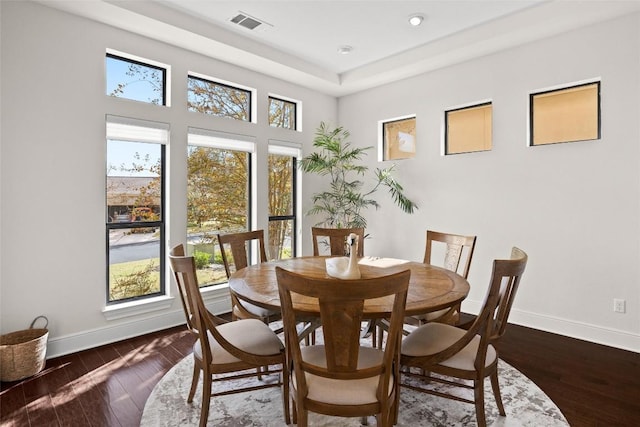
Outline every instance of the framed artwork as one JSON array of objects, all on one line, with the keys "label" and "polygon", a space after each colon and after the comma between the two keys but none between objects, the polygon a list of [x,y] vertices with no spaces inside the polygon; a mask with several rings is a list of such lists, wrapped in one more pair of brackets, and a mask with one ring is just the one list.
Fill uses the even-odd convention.
[{"label": "framed artwork", "polygon": [[414,158],[416,151],[416,116],[412,115],[403,117],[381,121],[381,150],[382,155],[380,160],[392,160]]},{"label": "framed artwork", "polygon": [[600,139],[601,132],[600,107],[600,81],[580,84],[558,89],[548,90],[530,94],[530,116],[529,145],[534,146],[568,142],[583,141]]}]

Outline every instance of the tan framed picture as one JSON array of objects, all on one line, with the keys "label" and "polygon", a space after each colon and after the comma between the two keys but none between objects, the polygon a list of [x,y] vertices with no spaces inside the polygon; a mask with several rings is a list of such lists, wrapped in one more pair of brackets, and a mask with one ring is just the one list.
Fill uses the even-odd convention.
[{"label": "tan framed picture", "polygon": [[381,122],[382,126],[382,160],[392,160],[414,158],[416,151],[416,117],[413,115],[400,118],[387,120]]}]

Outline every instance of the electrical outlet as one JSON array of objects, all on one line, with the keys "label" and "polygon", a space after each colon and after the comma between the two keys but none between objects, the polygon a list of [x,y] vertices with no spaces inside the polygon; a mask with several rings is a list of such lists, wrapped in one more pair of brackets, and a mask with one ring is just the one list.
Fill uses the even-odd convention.
[{"label": "electrical outlet", "polygon": [[614,312],[621,313],[625,313],[626,311],[626,301],[623,299],[614,299]]}]

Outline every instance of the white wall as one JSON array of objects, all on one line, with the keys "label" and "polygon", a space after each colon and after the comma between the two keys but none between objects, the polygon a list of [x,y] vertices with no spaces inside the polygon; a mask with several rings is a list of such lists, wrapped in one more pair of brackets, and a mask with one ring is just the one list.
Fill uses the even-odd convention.
[{"label": "white wall", "polygon": [[[508,257],[513,244],[529,253],[529,263],[510,319],[516,323],[640,352],[639,199],[639,80],[640,74],[639,17],[635,15],[589,27],[339,99],[339,123],[351,131],[354,145],[376,145],[378,120],[414,113],[417,117],[417,157],[397,162],[399,179],[420,208],[412,217],[401,213],[387,196],[381,199],[382,209],[369,213],[367,253],[420,260],[424,252],[424,230],[429,229],[479,236],[470,274],[471,292],[462,309],[477,313],[490,277],[492,259]],[[602,139],[594,141],[527,148],[528,92],[539,89],[598,77],[602,80]],[[446,108],[488,99],[493,101],[493,151],[444,157],[440,155],[443,112]],[[626,299],[627,314],[613,313],[613,298]],[[379,166],[375,151],[367,157],[371,168]]]},{"label": "white wall", "polygon": [[[186,131],[188,126],[255,136],[262,160],[257,169],[258,204],[263,207],[256,226],[266,228],[267,181],[266,150],[268,139],[274,139],[309,144],[320,120],[337,120],[337,102],[335,98],[253,72],[33,3],[2,1],[1,6],[1,110],[1,219],[0,328],[2,333],[26,328],[36,315],[45,314],[50,320],[49,357],[185,322],[178,299],[174,299],[170,308],[108,322],[102,313],[105,303],[105,114],[112,114],[171,123],[171,141],[168,150],[171,178],[169,216],[170,242],[184,241],[186,217]],[[107,47],[171,65],[172,108],[159,107],[105,96],[104,58]],[[186,111],[186,75],[190,70],[256,88],[258,95],[258,124],[242,123],[230,119],[206,117]],[[303,113],[302,133],[272,128],[266,125],[268,92],[302,101]]]},{"label": "white wall", "polygon": [[[529,252],[530,260],[511,318],[514,322],[640,352],[639,231],[639,97],[640,56],[639,17],[632,16],[584,29],[340,99],[335,98],[30,2],[0,2],[1,33],[0,236],[0,333],[25,328],[36,315],[45,314],[50,318],[49,357],[183,322],[178,301],[167,309],[112,321],[104,319],[105,275],[104,187],[105,183],[105,113],[171,122],[170,172],[183,177],[187,126],[194,126],[255,136],[263,153],[268,139],[291,140],[309,148],[316,127],[321,120],[342,124],[351,131],[353,144],[376,145],[378,119],[417,113],[419,146],[416,159],[400,161],[398,177],[421,208],[415,216],[404,215],[381,193],[381,210],[369,213],[367,254],[422,259],[425,228],[479,235],[470,277],[472,291],[463,308],[471,312],[478,309],[489,279],[491,259],[507,256],[513,244]],[[528,91],[594,77],[602,78],[602,140],[532,148],[525,147]],[[195,71],[258,88],[259,118],[265,118],[268,91],[303,101],[303,133],[268,128],[262,119],[257,125],[189,114],[185,110],[186,71]],[[104,95],[104,53],[108,47],[172,65],[173,108],[161,108],[109,98]],[[440,157],[441,114],[445,108],[488,98],[494,102],[494,149],[490,152]],[[186,179],[172,179],[170,215],[171,242],[184,239]],[[266,204],[266,164],[258,167],[259,204]],[[627,299],[627,314],[612,313],[613,298]],[[319,189],[316,177],[305,177],[305,195]],[[307,217],[301,227],[303,238],[313,221]],[[370,167],[378,167],[374,151],[368,157]],[[306,238],[302,250],[308,254],[311,246]],[[261,216],[257,225],[264,228],[267,217]]]}]

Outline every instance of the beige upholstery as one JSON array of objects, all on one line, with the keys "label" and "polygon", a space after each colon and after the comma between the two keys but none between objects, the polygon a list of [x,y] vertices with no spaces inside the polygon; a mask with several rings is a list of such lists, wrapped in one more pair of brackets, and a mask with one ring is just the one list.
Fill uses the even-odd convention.
[{"label": "beige upholstery", "polygon": [[[235,347],[245,352],[263,356],[278,354],[282,348],[282,343],[269,327],[257,319],[247,319],[243,321],[236,321],[223,324],[217,326],[218,332]],[[221,346],[209,331],[209,345],[214,363],[219,365],[240,362],[240,359],[232,355]],[[194,356],[202,360],[203,356],[199,339],[194,346]]]},{"label": "beige upholstery", "polygon": [[[378,427],[391,427],[397,418],[399,366],[397,357],[411,270],[381,277],[355,280],[343,280],[332,278],[315,279],[276,267],[288,357],[288,367],[291,371],[293,421],[300,427],[307,427],[309,411],[333,416],[360,417],[375,415]],[[359,345],[365,302],[377,298],[392,298],[393,309],[389,323],[389,337],[383,349],[376,349]],[[299,314],[295,310],[294,300],[317,298],[324,340],[323,345],[301,346],[296,326]]]},{"label": "beige upholstery", "polygon": [[[200,420],[200,427],[206,426],[211,398],[223,394],[251,391],[268,387],[282,387],[284,414],[284,422],[288,424],[290,420],[289,405],[289,379],[287,370],[281,369],[286,363],[285,350],[282,342],[266,324],[256,319],[246,319],[233,322],[228,322],[207,311],[198,284],[194,259],[192,256],[185,256],[184,247],[181,243],[170,250],[169,261],[178,289],[188,328],[197,338],[194,348],[194,370],[187,402],[192,403],[201,373],[203,374],[202,397]],[[212,392],[213,381],[230,381],[242,379],[252,375],[246,371],[255,369],[255,375],[259,381],[265,375],[282,372],[282,381],[233,388],[217,393]]]},{"label": "beige upholstery", "polygon": [[[457,395],[439,392],[411,383],[402,383],[403,386],[419,391],[475,404],[477,422],[480,427],[486,427],[484,403],[484,379],[489,376],[499,412],[504,417],[506,413],[501,399],[498,380],[498,355],[494,344],[503,336],[507,324],[508,316],[520,283],[528,258],[522,250],[513,247],[510,260],[494,260],[493,265],[493,272],[483,308],[468,330],[447,324],[437,323],[428,323],[414,329],[403,341],[401,347],[401,365],[405,368],[404,375],[421,378],[427,382],[435,381],[454,386],[474,389],[474,400],[468,400]],[[448,381],[440,376],[446,376],[472,381],[473,385]],[[432,377],[431,372],[441,375]],[[454,423],[461,420],[450,420]]]},{"label": "beige upholstery", "polygon": [[[409,356],[416,356],[433,355],[450,347],[464,336],[467,331],[449,325],[438,323],[428,323],[417,328],[408,336],[403,340],[402,347],[402,354]],[[474,370],[474,364],[480,342],[480,336],[475,336],[463,349],[456,353],[451,357],[441,362],[441,365],[457,369],[461,369],[470,371]],[[487,356],[485,362],[485,366],[489,366],[495,362],[497,355],[493,346],[489,345],[487,349]]]},{"label": "beige upholstery", "polygon": [[[376,394],[380,377],[378,376],[354,380],[342,380],[324,377],[306,373],[305,376],[309,389],[308,399],[335,405],[362,405],[376,403],[377,399]],[[324,345],[317,345],[303,348],[301,350],[303,360],[310,364],[327,368]],[[360,369],[381,364],[383,360],[384,354],[381,350],[363,347],[359,351],[358,365]],[[389,381],[388,395],[392,394],[394,381]],[[295,376],[292,376],[292,386],[296,387]]]}]

